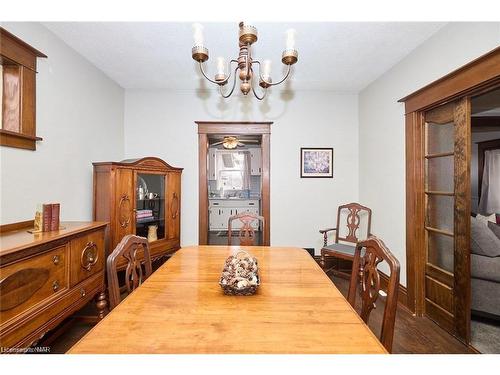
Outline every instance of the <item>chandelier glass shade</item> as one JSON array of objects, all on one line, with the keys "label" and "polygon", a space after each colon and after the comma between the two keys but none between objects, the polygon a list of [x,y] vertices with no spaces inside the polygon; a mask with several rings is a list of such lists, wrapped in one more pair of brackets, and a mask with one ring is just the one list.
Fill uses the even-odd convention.
[{"label": "chandelier glass shade", "polygon": [[[268,88],[282,83],[289,77],[292,65],[298,61],[298,53],[295,47],[295,30],[291,29],[287,31],[286,47],[282,54],[282,63],[287,67],[284,76],[279,80],[275,82],[271,79],[271,61],[267,60],[261,62],[252,58],[251,47],[258,39],[257,29],[240,21],[239,28],[239,54],[237,59],[232,59],[229,63],[229,70],[226,72],[226,64],[224,58],[220,57],[217,58],[217,71],[213,79],[209,78],[204,68],[204,64],[209,58],[209,50],[204,46],[203,29],[202,25],[198,24],[193,24],[195,45],[192,49],[192,58],[198,62],[202,75],[209,81],[214,84],[218,85],[220,93],[225,99],[229,97],[233,94],[238,77],[240,81],[240,91],[246,96],[251,90],[255,97],[260,100],[264,99]],[[231,90],[225,91],[224,87],[230,80],[233,77]],[[258,85],[262,88],[261,93],[257,93],[255,79],[258,79]]]}]

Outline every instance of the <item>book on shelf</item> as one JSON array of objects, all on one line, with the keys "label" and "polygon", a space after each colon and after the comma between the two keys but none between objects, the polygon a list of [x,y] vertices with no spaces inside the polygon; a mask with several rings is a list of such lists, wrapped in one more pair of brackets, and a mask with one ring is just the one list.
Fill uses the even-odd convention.
[{"label": "book on shelf", "polygon": [[34,227],[33,232],[45,232],[59,230],[60,228],[60,203],[49,203],[47,204],[37,204],[36,213],[35,211]]},{"label": "book on shelf", "polygon": [[46,232],[51,230],[51,226],[52,208],[51,204],[43,204],[42,207],[42,231]]},{"label": "book on shelf", "polygon": [[52,231],[59,230],[60,222],[60,203],[55,203],[51,204],[51,221],[50,230]]}]

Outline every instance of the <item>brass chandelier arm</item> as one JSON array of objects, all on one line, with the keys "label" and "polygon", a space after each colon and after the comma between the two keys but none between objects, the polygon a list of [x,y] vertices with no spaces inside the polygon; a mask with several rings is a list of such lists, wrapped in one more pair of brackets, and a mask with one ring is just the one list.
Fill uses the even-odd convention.
[{"label": "brass chandelier arm", "polygon": [[216,81],[209,78],[205,72],[203,66],[203,62],[199,61],[200,70],[202,74],[206,79],[212,83],[216,84],[220,86],[221,86],[227,83],[231,76],[231,72],[232,72],[231,68],[231,64],[234,62],[238,63],[237,62],[239,61],[232,59],[229,64],[230,70],[229,69],[230,74],[222,81]]},{"label": "brass chandelier arm", "polygon": [[221,95],[223,98],[227,98],[231,96],[235,88],[236,84],[236,77],[237,77],[236,73],[239,68],[238,66],[237,66],[234,71],[234,74],[233,85],[230,91],[227,95],[224,95],[222,86],[224,85],[219,85],[219,91]]},{"label": "brass chandelier arm", "polygon": [[275,83],[269,82],[264,79],[261,74],[261,65],[260,61],[256,60],[255,60],[251,62],[253,63],[252,64],[256,63],[255,64],[259,65],[259,79],[269,86],[275,86],[280,84],[285,81],[288,77],[291,71],[291,65],[287,65],[287,71],[284,76],[281,80]]},{"label": "brass chandelier arm", "polygon": [[[263,100],[266,96],[267,92],[267,88],[263,89],[263,93],[262,96],[259,96],[256,91],[255,88],[254,80],[252,78],[251,87],[252,87],[252,91],[254,95],[259,101]],[[253,69],[251,69],[251,70],[253,74]]]},{"label": "brass chandelier arm", "polygon": [[261,101],[262,100],[266,97],[267,91],[267,89],[263,89],[263,93],[262,96],[259,97],[254,87],[254,85],[252,85],[252,90],[254,95],[257,99]]}]

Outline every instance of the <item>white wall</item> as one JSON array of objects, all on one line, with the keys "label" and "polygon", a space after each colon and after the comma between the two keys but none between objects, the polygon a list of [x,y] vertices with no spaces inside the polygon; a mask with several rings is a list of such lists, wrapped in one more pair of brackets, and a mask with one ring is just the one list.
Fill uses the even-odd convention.
[{"label": "white wall", "polygon": [[400,261],[402,266],[401,283],[406,286],[405,213],[405,168],[404,105],[397,100],[495,48],[500,45],[500,23],[450,23],[412,52],[404,59],[362,91],[359,98],[360,200],[373,209],[372,231],[383,239]]},{"label": "white wall", "polygon": [[472,142],[471,153],[471,211],[477,213],[478,211],[479,200],[478,177],[478,147],[477,143],[489,140],[500,139],[500,131],[489,131],[487,132],[472,132],[471,137]]},{"label": "white wall", "polygon": [[37,92],[37,136],[43,137],[43,141],[37,143],[37,151],[31,151],[5,147],[0,147],[1,179],[0,221],[2,224],[32,219],[38,202],[61,202],[61,219],[66,220],[92,220],[92,161],[119,160],[123,158],[123,89],[64,43],[43,26],[37,23],[1,23],[4,28],[46,54],[48,59],[38,59]]},{"label": "white wall", "polygon": [[[288,245],[304,247],[315,247],[318,252],[322,244],[322,238],[317,229],[334,226],[336,209],[339,204],[358,200],[358,108],[357,95],[326,92],[313,92],[297,91],[291,96],[278,91],[272,92],[264,102],[258,102],[255,98],[238,96],[224,100],[214,91],[195,92],[187,91],[159,91],[127,90],[125,94],[125,157],[158,156],[174,166],[184,167],[182,182],[182,229],[181,242],[183,246],[198,243],[198,145],[196,120],[273,121],[271,139],[271,245]],[[334,179],[300,179],[300,147],[334,147]]]}]

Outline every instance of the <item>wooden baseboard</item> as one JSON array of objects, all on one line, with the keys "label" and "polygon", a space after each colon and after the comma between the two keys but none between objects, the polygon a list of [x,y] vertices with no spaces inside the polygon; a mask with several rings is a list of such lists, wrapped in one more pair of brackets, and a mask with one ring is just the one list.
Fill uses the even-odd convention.
[{"label": "wooden baseboard", "polygon": [[[399,284],[398,297],[398,304],[400,304],[402,308],[404,308],[413,315],[414,315],[414,313],[408,305],[408,296],[407,289],[406,287]],[[381,288],[385,291],[387,291],[387,288],[389,277],[388,275],[381,271],[379,271],[381,282]],[[319,262],[321,257],[316,255],[315,254],[314,259]]]},{"label": "wooden baseboard", "polygon": [[[399,304],[413,315],[414,314],[411,309],[408,305],[408,296],[407,289],[406,287],[399,284],[398,291],[398,304]],[[389,276],[380,270],[379,273],[381,281],[381,288],[385,291],[387,291]]]}]

